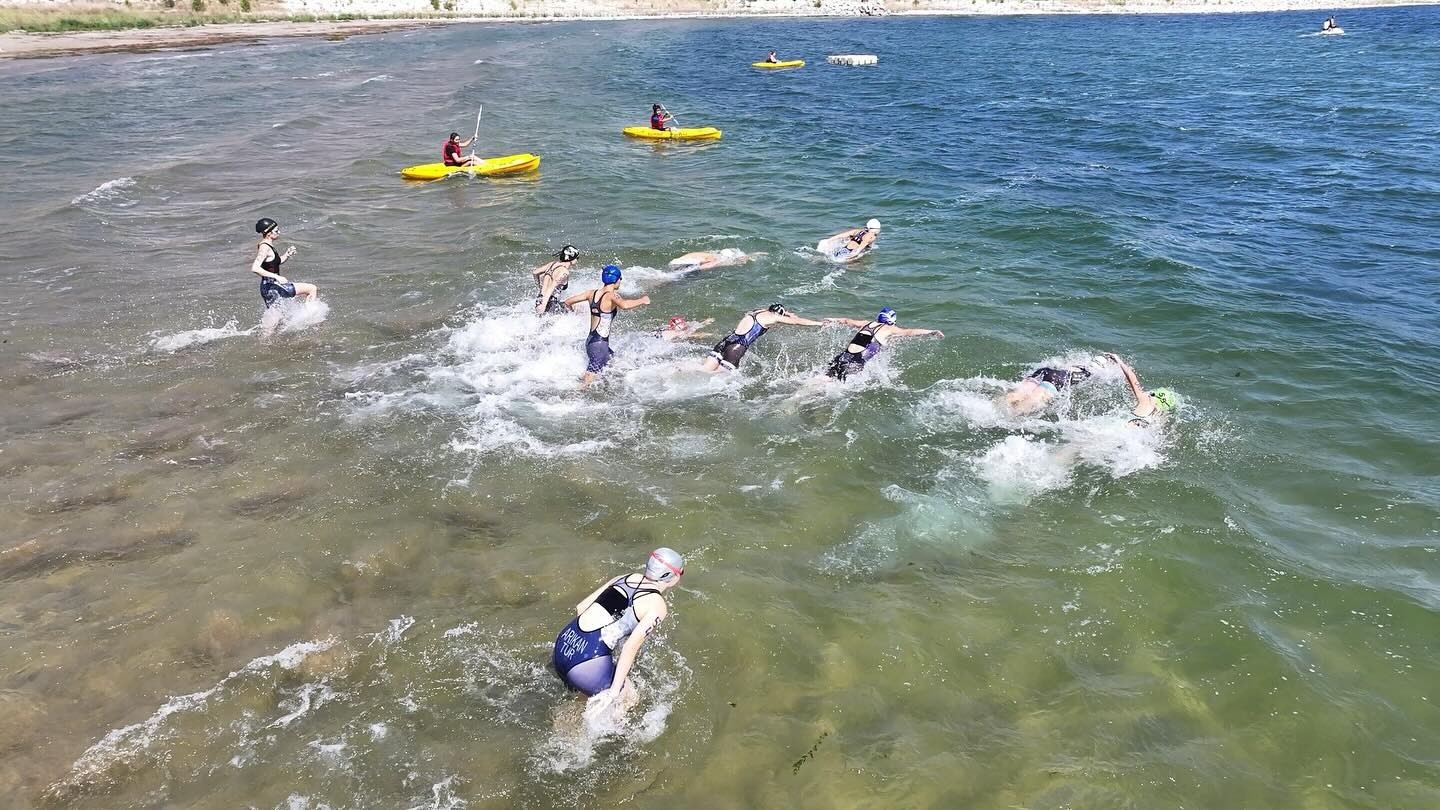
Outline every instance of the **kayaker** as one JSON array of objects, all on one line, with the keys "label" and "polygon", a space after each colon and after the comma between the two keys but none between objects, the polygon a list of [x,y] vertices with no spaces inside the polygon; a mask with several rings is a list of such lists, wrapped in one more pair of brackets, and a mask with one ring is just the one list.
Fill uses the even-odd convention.
[{"label": "kayaker", "polygon": [[844,231],[833,235],[821,241],[817,247],[830,258],[835,261],[846,262],[854,261],[873,249],[881,229],[881,221],[872,218],[861,228]]},{"label": "kayaker", "polygon": [[259,292],[267,310],[281,299],[298,297],[304,303],[318,295],[318,287],[314,284],[290,281],[280,273],[282,265],[295,254],[296,248],[292,245],[282,254],[276,245],[279,227],[275,220],[267,217],[257,221],[255,231],[262,236],[250,271],[260,277]]},{"label": "kayaker", "polygon": [[470,146],[474,140],[474,138],[461,141],[458,132],[451,132],[443,147],[442,159],[445,166],[468,166],[475,162],[474,154],[466,156],[461,153],[462,148]]},{"label": "kayaker", "polygon": [[563,305],[558,296],[567,289],[571,271],[580,254],[574,246],[567,244],[554,255],[555,259],[531,271],[539,288],[535,309],[537,315],[542,315],[548,312],[565,312],[569,309]]},{"label": "kayaker", "polygon": [[765,61],[768,63],[775,64],[779,63],[780,60],[778,60],[776,51],[771,50],[769,53]]},{"label": "kayaker", "polygon": [[575,606],[576,615],[556,637],[551,660],[557,673],[569,687],[589,696],[607,693],[617,700],[622,711],[637,700],[633,682],[628,678],[640,649],[648,637],[669,613],[664,595],[678,584],[684,573],[684,558],[671,548],[659,548],[651,552],[642,571],[609,579]]},{"label": "kayaker", "polygon": [[824,322],[807,319],[790,313],[783,305],[776,303],[763,310],[754,310],[746,313],[737,324],[732,333],[717,343],[702,364],[703,370],[713,373],[723,369],[736,370],[747,351],[770,328],[778,324],[809,326],[823,326]]},{"label": "kayaker", "polygon": [[632,309],[649,304],[651,300],[647,294],[637,299],[625,299],[617,292],[622,276],[620,267],[611,263],[603,268],[601,278],[603,286],[585,291],[565,300],[563,305],[567,308],[588,300],[591,328],[586,340],[587,368],[580,380],[583,387],[592,383],[614,355],[609,346],[609,339],[614,317],[620,311]]},{"label": "kayaker", "polygon": [[1329,16],[1322,24],[1322,31],[1328,31],[1334,29],[1337,25],[1334,16]]},{"label": "kayaker", "polygon": [[880,310],[874,322],[842,318],[827,318],[827,322],[840,323],[860,330],[851,340],[844,351],[836,355],[825,375],[842,382],[850,375],[863,369],[867,361],[877,354],[893,339],[899,337],[926,336],[945,337],[940,330],[903,328],[897,326],[897,313],[893,308],[887,307]]},{"label": "kayaker", "polygon": [[673,119],[664,109],[659,103],[653,105],[650,120],[650,125],[652,129],[661,130],[669,130],[669,125]]}]

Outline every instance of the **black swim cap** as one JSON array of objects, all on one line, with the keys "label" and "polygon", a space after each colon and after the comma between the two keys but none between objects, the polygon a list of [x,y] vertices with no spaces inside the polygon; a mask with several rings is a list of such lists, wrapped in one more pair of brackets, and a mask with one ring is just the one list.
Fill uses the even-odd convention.
[{"label": "black swim cap", "polygon": [[262,218],[255,224],[255,229],[258,234],[264,235],[278,228],[278,223],[274,220],[270,218]]},{"label": "black swim cap", "polygon": [[787,309],[781,304],[776,303],[768,306],[768,311],[783,316],[787,315],[788,313]]},{"label": "black swim cap", "polygon": [[567,244],[558,252],[557,256],[560,261],[565,262],[575,261],[579,256],[578,250],[572,245]]}]

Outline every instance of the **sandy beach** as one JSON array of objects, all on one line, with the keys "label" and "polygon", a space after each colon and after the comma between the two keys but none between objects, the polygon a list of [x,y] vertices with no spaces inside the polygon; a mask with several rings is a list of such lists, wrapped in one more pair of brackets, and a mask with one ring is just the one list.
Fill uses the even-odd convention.
[{"label": "sandy beach", "polygon": [[55,33],[8,32],[0,35],[0,59],[52,57],[92,53],[149,51],[176,48],[192,48],[277,37],[315,36],[344,37],[432,25],[505,21],[618,20],[709,17],[728,18],[753,17],[936,15],[1131,14],[1236,13],[1316,10],[1317,14],[1359,8],[1434,4],[1399,0],[1331,0],[1053,0],[914,0],[909,4],[830,0],[817,3],[798,0],[753,0],[749,2],[702,2],[698,0],[622,0],[616,3],[587,0],[454,0],[445,7],[454,9],[450,16],[435,16],[431,0],[287,0],[280,8],[283,14],[307,17],[364,15],[371,18],[311,21],[272,19],[227,24]]}]

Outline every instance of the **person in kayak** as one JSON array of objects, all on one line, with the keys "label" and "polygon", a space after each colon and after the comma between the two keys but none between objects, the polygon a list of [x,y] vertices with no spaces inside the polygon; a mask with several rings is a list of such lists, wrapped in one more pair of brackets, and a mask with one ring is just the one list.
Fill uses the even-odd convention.
[{"label": "person in kayak", "polygon": [[848,230],[835,234],[821,241],[819,249],[834,261],[847,262],[853,261],[872,250],[878,238],[881,227],[879,220],[871,218],[863,228]]},{"label": "person in kayak", "polygon": [[625,299],[618,293],[618,286],[622,276],[620,267],[611,263],[603,268],[601,278],[603,287],[591,289],[568,298],[563,303],[568,308],[588,300],[590,317],[590,331],[586,341],[587,368],[580,380],[583,387],[593,382],[613,357],[613,353],[609,346],[609,339],[614,317],[620,311],[633,309],[650,303],[649,295],[644,295],[637,299]]},{"label": "person in kayak", "polygon": [[747,254],[737,249],[727,248],[718,252],[698,251],[688,253],[669,261],[668,265],[672,268],[688,271],[696,271],[712,269],[718,267],[744,264],[767,254],[762,252]]},{"label": "person in kayak", "polygon": [[650,118],[650,128],[663,131],[671,129],[670,125],[674,119],[664,110],[663,106],[657,103],[652,106],[652,114]]},{"label": "person in kayak", "polygon": [[863,369],[867,361],[876,355],[894,338],[918,336],[928,336],[945,337],[940,330],[908,328],[897,327],[897,313],[893,308],[887,307],[880,310],[874,322],[842,318],[828,318],[827,322],[838,323],[860,329],[843,351],[835,356],[826,372],[826,376],[841,381]]},{"label": "person in kayak", "polygon": [[[1089,379],[1093,373],[1091,366],[1070,365],[1062,367],[1040,366],[1018,382],[999,399],[1013,415],[1023,415],[1039,411],[1049,404],[1058,396],[1060,391]],[[1105,354],[1096,358],[1092,366],[1103,366],[1109,364],[1111,355]]]},{"label": "person in kayak", "polygon": [[[617,698],[621,707],[627,708],[639,698],[629,676],[643,643],[669,613],[664,595],[679,583],[684,573],[684,558],[673,549],[661,547],[651,552],[642,571],[608,580],[575,606],[576,616],[561,631],[554,642],[552,661],[555,670],[567,686],[590,697],[607,692]],[[618,659],[613,657],[618,647]]]},{"label": "person in kayak", "polygon": [[765,61],[771,64],[776,64],[780,61],[777,57],[777,52],[772,50],[769,53]]},{"label": "person in kayak", "polygon": [[1103,357],[1117,365],[1124,376],[1136,403],[1132,411],[1134,418],[1129,419],[1127,424],[1134,427],[1147,428],[1156,423],[1161,423],[1181,407],[1184,402],[1177,392],[1167,388],[1157,388],[1153,391],[1147,391],[1141,384],[1137,375],[1130,365],[1113,353],[1106,353]]},{"label": "person in kayak", "polygon": [[474,164],[476,159],[473,153],[467,156],[463,155],[461,151],[465,147],[469,147],[475,139],[460,140],[459,132],[451,132],[442,149],[442,160],[445,166],[468,166]]},{"label": "person in kayak", "polygon": [[689,321],[682,316],[677,315],[669,318],[665,326],[657,330],[655,336],[667,342],[689,339],[699,339],[713,337],[713,335],[698,331],[714,323],[714,319],[710,318],[696,322]]},{"label": "person in kayak", "polygon": [[283,264],[295,255],[296,249],[293,245],[282,254],[275,243],[278,238],[279,224],[268,216],[257,221],[255,231],[262,236],[250,271],[259,277],[259,292],[267,310],[283,298],[298,298],[305,303],[318,296],[318,287],[314,284],[290,281],[280,273]]},{"label": "person in kayak", "polygon": [[572,268],[579,257],[578,250],[572,245],[566,245],[554,255],[555,259],[531,271],[539,289],[535,309],[537,315],[542,315],[548,312],[560,313],[570,311],[562,304],[559,296],[567,290]]},{"label": "person in kayak", "polygon": [[1328,31],[1338,27],[1334,16],[1329,16],[1322,24],[1322,31]]},{"label": "person in kayak", "polygon": [[760,337],[776,324],[785,323],[794,326],[825,326],[825,321],[815,321],[792,314],[782,304],[771,304],[768,309],[757,309],[747,312],[735,326],[735,330],[722,339],[702,362],[700,367],[713,374],[723,368],[731,372],[740,368],[740,361]]}]

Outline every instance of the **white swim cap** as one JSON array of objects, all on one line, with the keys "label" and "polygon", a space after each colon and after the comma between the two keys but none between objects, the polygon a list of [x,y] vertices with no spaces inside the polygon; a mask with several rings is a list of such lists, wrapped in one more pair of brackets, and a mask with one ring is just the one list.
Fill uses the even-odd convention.
[{"label": "white swim cap", "polygon": [[866,224],[866,228],[873,231],[878,231],[881,229],[881,225],[880,220],[872,218]]},{"label": "white swim cap", "polygon": [[645,577],[657,582],[665,582],[677,578],[684,573],[684,561],[682,556],[672,549],[663,547],[651,552],[646,562],[644,572]]}]

